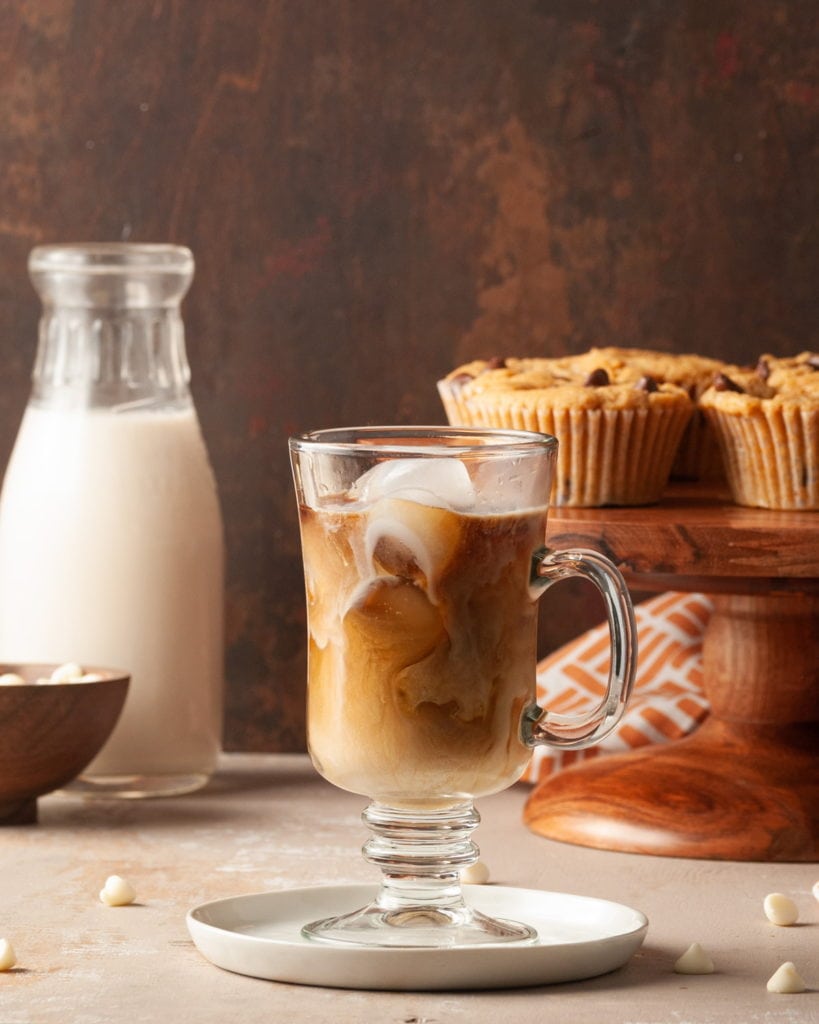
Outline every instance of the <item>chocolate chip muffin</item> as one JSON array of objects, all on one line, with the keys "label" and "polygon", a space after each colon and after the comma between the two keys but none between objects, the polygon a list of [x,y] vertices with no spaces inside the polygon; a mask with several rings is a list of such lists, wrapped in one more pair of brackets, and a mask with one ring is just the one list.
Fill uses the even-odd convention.
[{"label": "chocolate chip muffin", "polygon": [[715,431],[722,449],[727,478],[734,501],[740,505],[787,510],[792,509],[819,510],[819,353],[804,352],[796,356],[785,358],[763,355],[755,368],[725,367],[701,398],[700,404]]},{"label": "chocolate chip muffin", "polygon": [[694,404],[693,412],[681,438],[670,474],[671,479],[710,481],[724,480],[724,470],[719,443],[707,418],[699,407],[699,399],[712,383],[715,376],[724,366],[720,360],[692,353],[672,353],[649,349],[608,347],[592,349],[589,355],[601,359],[633,376],[649,375],[656,380],[674,384],[686,390]]},{"label": "chocolate chip muffin", "polygon": [[533,430],[557,436],[559,447],[552,502],[565,506],[643,505],[657,501],[666,485],[680,438],[693,412],[693,402],[684,388],[639,371],[601,349],[580,355],[549,359],[545,358],[477,360],[457,368],[437,384],[450,424]]}]

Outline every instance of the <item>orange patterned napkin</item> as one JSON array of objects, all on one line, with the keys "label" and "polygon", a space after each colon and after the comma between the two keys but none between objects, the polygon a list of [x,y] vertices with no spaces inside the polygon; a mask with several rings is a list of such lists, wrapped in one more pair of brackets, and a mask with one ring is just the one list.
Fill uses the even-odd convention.
[{"label": "orange patterned napkin", "polygon": [[[638,648],[638,662],[634,690],[628,707],[617,729],[597,745],[583,750],[562,750],[538,746],[523,777],[524,781],[535,782],[583,759],[680,738],[695,729],[708,713],[708,703],[702,691],[702,634],[713,607],[712,601],[705,595],[667,592],[635,606]],[[537,679],[538,705],[555,712],[570,713],[598,703],[605,690],[609,666],[609,627],[604,623],[557,650],[539,663]]]}]

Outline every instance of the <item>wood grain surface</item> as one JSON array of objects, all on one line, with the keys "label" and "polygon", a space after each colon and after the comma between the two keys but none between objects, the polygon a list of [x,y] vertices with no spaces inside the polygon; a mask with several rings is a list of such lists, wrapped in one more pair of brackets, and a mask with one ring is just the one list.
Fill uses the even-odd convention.
[{"label": "wood grain surface", "polygon": [[0,686],[0,825],[29,823],[37,820],[37,798],[67,784],[77,776],[97,754],[113,729],[124,704],[129,685],[129,676],[107,676],[96,681],[55,684],[37,684],[39,678],[48,678],[56,665],[2,665],[2,671],[20,675],[26,683]]},{"label": "wood grain surface", "polygon": [[642,508],[553,508],[549,515],[549,544],[555,548],[592,547],[609,556],[632,584],[646,588],[748,593],[763,591],[819,592],[819,513],[812,511],[777,511],[736,506],[723,492],[693,484],[672,484],[659,504]]},{"label": "wood grain surface", "polygon": [[[185,309],[195,397],[221,491],[228,540],[227,747],[294,751],[304,744],[305,615],[297,523],[285,443],[291,431],[368,422],[442,422],[434,380],[466,358],[499,354],[559,354],[601,343],[700,351],[740,362],[815,346],[817,158],[814,0],[672,4],[650,0],[456,0],[442,4],[407,0],[131,0],[5,0],[0,9],[0,332],[4,385],[0,392],[0,466],[9,454],[25,403],[37,332],[38,302],[26,276],[26,255],[35,243],[80,240],[172,241],[192,246],[198,269]],[[601,609],[586,589],[565,584],[543,619],[544,652],[598,621]]]},{"label": "wood grain surface", "polygon": [[599,546],[634,578],[649,586],[654,572],[680,590],[700,590],[713,595],[714,607],[702,639],[702,687],[710,706],[709,718],[693,735],[679,741],[588,761],[542,781],[527,802],[524,819],[535,832],[556,839],[600,848],[658,855],[746,861],[813,861],[819,858],[819,513],[780,513],[736,507],[695,487],[679,488],[655,508],[623,510],[559,510],[552,518],[552,543],[563,548],[599,531]]},{"label": "wood grain surface", "polygon": [[819,761],[819,725],[777,730],[722,722],[711,718],[691,736],[662,748],[650,748],[600,758],[563,771],[530,796],[523,818],[533,831],[550,838],[594,848],[664,856],[736,861],[815,862],[819,854]]}]

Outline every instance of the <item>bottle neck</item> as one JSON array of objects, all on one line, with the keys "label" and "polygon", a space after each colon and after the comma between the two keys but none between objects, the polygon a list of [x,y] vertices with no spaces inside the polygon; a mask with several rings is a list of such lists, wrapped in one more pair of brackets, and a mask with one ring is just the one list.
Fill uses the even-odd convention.
[{"label": "bottle neck", "polygon": [[89,308],[46,304],[41,317],[31,399],[37,405],[64,408],[167,408],[187,406],[190,402],[189,382],[190,372],[185,349],[183,322],[177,306],[145,308]]}]

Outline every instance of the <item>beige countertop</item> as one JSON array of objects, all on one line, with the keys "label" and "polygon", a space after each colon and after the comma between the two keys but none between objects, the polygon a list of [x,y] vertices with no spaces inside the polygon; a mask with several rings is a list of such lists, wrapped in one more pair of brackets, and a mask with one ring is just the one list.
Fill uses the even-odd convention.
[{"label": "beige countertop", "polygon": [[[293,755],[228,755],[209,788],[187,797],[147,802],[84,801],[57,793],[40,800],[40,824],[0,829],[0,937],[11,939],[18,956],[18,968],[0,976],[0,1024],[110,1024],[114,1022],[309,1022],[423,1024],[542,1021],[618,1024],[800,1024],[819,1021],[819,905],[810,893],[819,865],[768,865],[654,858],[592,850],[555,843],[529,833],[520,822],[527,789],[521,785],[478,804],[483,820],[475,836],[495,883],[597,896],[641,909],[651,921],[645,944],[624,969],[594,980],[548,987],[480,993],[393,993],[309,988],[258,980],[224,972],[205,961],[189,939],[184,917],[190,907],[221,897],[298,886],[376,881],[358,852],[366,834],[359,817],[364,801],[334,789],[315,774],[306,757]],[[800,908],[800,925],[776,928],[763,917],[762,898],[772,890],[791,894]],[[718,970],[713,976],[681,976],[672,972],[673,961],[695,940],[709,950]],[[98,892],[109,874],[123,874],[138,890],[135,906],[108,909],[98,901]],[[766,981],[781,963],[791,960],[800,971],[810,991],[789,997],[767,993]]]}]

